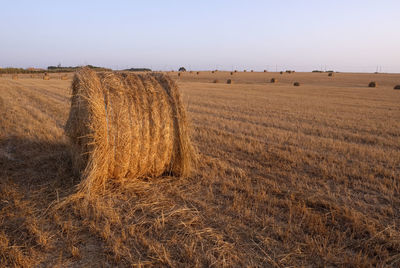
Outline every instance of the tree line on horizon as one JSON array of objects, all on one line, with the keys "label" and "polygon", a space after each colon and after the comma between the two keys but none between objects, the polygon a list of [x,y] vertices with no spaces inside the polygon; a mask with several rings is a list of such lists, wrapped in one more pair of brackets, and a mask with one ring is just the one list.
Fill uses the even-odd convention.
[{"label": "tree line on horizon", "polygon": [[[19,74],[17,73],[23,74],[44,73],[55,73],[74,72],[83,67],[87,67],[96,71],[112,71],[112,69],[108,68],[95,66],[91,65],[81,66],[68,66],[70,67],[58,65],[56,66],[48,66],[47,69],[37,68],[18,68],[12,67],[0,68],[0,74]],[[128,68],[130,69],[125,69],[122,71],[131,71],[136,72],[151,71],[151,69],[145,68]]]}]

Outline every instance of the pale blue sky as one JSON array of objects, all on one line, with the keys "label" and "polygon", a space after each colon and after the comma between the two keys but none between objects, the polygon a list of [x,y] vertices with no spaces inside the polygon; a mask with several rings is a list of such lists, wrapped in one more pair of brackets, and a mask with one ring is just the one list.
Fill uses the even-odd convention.
[{"label": "pale blue sky", "polygon": [[269,70],[292,69],[303,71],[324,68],[345,71],[374,72],[377,65],[382,66],[382,72],[400,72],[400,0],[369,1],[353,0],[321,1],[313,0],[259,1],[209,0],[163,1],[39,1],[0,1],[0,67],[45,67],[60,63],[64,66],[89,64],[110,67],[116,69],[132,67],[146,67],[165,70],[182,66],[192,69],[240,69]]}]

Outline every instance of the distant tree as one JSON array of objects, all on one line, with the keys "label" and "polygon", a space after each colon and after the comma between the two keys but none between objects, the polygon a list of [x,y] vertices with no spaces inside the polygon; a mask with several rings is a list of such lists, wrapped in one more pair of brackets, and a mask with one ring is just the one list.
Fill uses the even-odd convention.
[{"label": "distant tree", "polygon": [[146,72],[146,71],[148,72],[153,71],[151,69],[147,68],[131,68],[127,69],[124,69],[124,71],[140,72]]},{"label": "distant tree", "polygon": [[180,67],[178,71],[181,72],[186,72],[186,69],[184,67]]}]

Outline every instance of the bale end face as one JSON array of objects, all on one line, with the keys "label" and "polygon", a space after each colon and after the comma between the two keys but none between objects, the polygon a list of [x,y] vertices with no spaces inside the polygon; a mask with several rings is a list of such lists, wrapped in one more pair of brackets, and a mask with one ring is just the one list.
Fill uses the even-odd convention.
[{"label": "bale end face", "polygon": [[397,85],[393,88],[396,90],[400,90],[400,85]]},{"label": "bale end face", "polygon": [[377,87],[377,83],[373,81],[369,83],[368,86],[369,87],[373,88]]},{"label": "bale end face", "polygon": [[214,82],[212,83],[217,83],[221,82],[217,79],[216,79],[212,81]]},{"label": "bale end face", "polygon": [[279,81],[275,78],[273,78],[269,81],[272,83],[276,83]]},{"label": "bale end face", "polygon": [[332,77],[333,75],[333,73],[331,72],[327,74],[329,75],[327,76]]},{"label": "bale end face", "polygon": [[298,82],[294,82],[293,85],[296,86],[300,86],[300,83]]},{"label": "bale end face", "polygon": [[227,82],[227,84],[232,84],[234,82],[230,79],[228,79]]}]

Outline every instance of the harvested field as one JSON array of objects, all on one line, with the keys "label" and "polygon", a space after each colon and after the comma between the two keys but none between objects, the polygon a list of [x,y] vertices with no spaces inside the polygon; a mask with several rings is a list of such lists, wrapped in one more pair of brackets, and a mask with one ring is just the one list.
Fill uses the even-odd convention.
[{"label": "harvested field", "polygon": [[[69,112],[71,80],[52,79],[48,81],[22,74],[14,81],[11,75],[2,75],[0,82],[0,266],[130,267],[135,266],[265,266],[269,267],[304,266],[400,266],[400,92],[392,89],[400,82],[399,74],[358,74],[336,73],[334,79],[325,73],[296,73],[279,75],[279,84],[268,83],[277,73],[270,72],[236,72],[234,84],[209,83],[215,79],[225,81],[231,78],[230,72],[219,71],[212,74],[208,71],[193,75],[181,75],[178,83],[192,128],[192,139],[199,152],[198,166],[188,179],[168,177],[136,179],[125,185],[109,183],[107,192],[89,200],[76,194],[67,204],[63,201],[75,193],[81,179],[72,172],[72,160],[68,152],[70,147],[64,131]],[[368,88],[369,81],[376,81],[380,88]],[[292,87],[295,81],[301,83],[302,87]],[[174,72],[171,76],[176,79],[180,73]]]}]

